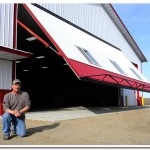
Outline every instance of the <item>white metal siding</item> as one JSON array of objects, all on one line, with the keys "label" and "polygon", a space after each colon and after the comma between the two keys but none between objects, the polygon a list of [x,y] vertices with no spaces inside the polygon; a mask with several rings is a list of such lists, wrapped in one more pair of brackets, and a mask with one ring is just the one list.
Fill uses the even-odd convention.
[{"label": "white metal siding", "polygon": [[140,60],[129,44],[120,31],[101,4],[71,4],[67,3],[63,4],[43,3],[39,3],[39,5],[62,17],[80,27],[97,36],[112,44],[121,49],[124,54],[130,61],[135,63],[138,64],[140,72],[141,70],[141,62]]},{"label": "white metal siding", "polygon": [[2,60],[0,58],[0,89],[7,90],[11,90],[12,75],[12,61]]},{"label": "white metal siding", "polygon": [[14,21],[13,23],[14,15],[14,6],[13,2],[11,5],[10,3],[8,4],[1,3],[0,6],[0,45],[3,46],[13,48],[13,27],[14,25],[13,26]]},{"label": "white metal siding", "polygon": [[126,104],[126,98],[125,98],[127,95],[128,99],[128,106],[133,106],[137,105],[137,92],[134,90],[123,89],[123,94],[124,104]]}]

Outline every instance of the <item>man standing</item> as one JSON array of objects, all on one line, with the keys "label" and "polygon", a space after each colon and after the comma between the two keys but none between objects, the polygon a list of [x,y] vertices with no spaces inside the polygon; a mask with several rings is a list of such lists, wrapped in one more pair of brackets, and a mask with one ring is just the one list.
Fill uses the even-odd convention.
[{"label": "man standing", "polygon": [[11,125],[13,122],[13,128],[12,130],[13,134],[17,134],[18,136],[23,137],[26,135],[25,115],[25,111],[26,113],[30,108],[31,104],[29,96],[27,92],[24,92],[20,90],[21,86],[21,82],[19,79],[15,79],[12,83],[12,92],[8,93],[4,96],[3,107],[3,108],[5,112],[2,117],[3,131],[3,138],[4,140],[8,140],[10,136],[11,129]]}]

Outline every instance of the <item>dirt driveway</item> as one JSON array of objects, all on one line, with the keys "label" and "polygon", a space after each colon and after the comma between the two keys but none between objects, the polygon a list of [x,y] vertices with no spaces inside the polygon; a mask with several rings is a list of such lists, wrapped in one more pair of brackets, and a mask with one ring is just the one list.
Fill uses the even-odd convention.
[{"label": "dirt driveway", "polygon": [[110,114],[103,115],[99,115],[95,117],[91,117],[79,119],[52,122],[44,121],[26,120],[27,130],[27,137],[21,138],[14,136],[13,135],[9,141],[3,141],[2,136],[2,124],[0,124],[0,128],[1,132],[0,137],[0,145],[36,145],[34,146],[41,145],[47,145],[51,146],[56,145],[94,145],[98,146],[107,145],[136,145],[134,146],[143,145],[150,145],[150,109],[139,109],[125,112],[117,112]]}]

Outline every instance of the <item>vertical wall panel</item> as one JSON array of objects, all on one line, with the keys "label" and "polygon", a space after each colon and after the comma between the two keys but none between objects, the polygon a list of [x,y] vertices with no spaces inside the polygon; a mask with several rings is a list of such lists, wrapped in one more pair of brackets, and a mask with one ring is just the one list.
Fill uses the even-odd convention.
[{"label": "vertical wall panel", "polygon": [[141,62],[140,60],[132,48],[129,44],[116,25],[106,11],[101,4],[82,4],[84,3],[77,4],[79,3],[74,4],[64,3],[66,4],[54,3],[50,3],[42,4],[44,3],[39,3],[39,5],[62,17],[76,25],[97,36],[112,44],[121,49],[125,56],[127,56],[130,61],[135,63],[138,64],[139,68],[140,71],[141,67]]},{"label": "vertical wall panel", "polygon": [[0,45],[3,46],[13,48],[13,27],[14,25],[13,26],[14,22],[14,5],[13,3],[9,3],[3,4],[5,3],[0,3]]},{"label": "vertical wall panel", "polygon": [[2,60],[0,58],[0,89],[5,90],[11,90],[12,76],[12,61]]},{"label": "vertical wall panel", "polygon": [[136,106],[137,104],[137,95],[135,90],[123,89],[124,103],[125,105],[125,96],[129,97],[128,98],[128,106]]}]

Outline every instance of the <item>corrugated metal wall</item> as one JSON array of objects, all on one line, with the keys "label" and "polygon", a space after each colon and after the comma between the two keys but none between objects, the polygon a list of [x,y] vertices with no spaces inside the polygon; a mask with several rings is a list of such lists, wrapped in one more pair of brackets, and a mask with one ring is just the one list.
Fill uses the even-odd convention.
[{"label": "corrugated metal wall", "polygon": [[118,28],[101,4],[82,4],[84,3],[78,4],[71,4],[67,3],[63,4],[57,3],[59,4],[47,3],[37,3],[41,6],[62,17],[76,25],[99,37],[103,39],[116,46],[122,50],[125,56],[127,56],[130,61],[135,63],[138,64],[139,68],[139,71],[141,68],[141,64],[140,60],[131,47]]},{"label": "corrugated metal wall", "polygon": [[0,89],[5,90],[11,90],[12,75],[12,61],[2,60],[0,58]]},{"label": "corrugated metal wall", "polygon": [[64,18],[69,21],[86,30],[98,36],[100,35],[101,29],[102,31],[104,27],[101,26],[101,20],[103,20],[104,19],[103,14],[103,10],[102,5],[98,4],[71,4],[67,3],[63,4],[55,4],[47,3],[41,4],[40,2],[39,6],[40,5],[47,9]]},{"label": "corrugated metal wall", "polygon": [[13,34],[14,20],[13,22],[14,18],[14,5],[13,3],[9,3],[3,4],[5,3],[0,3],[0,45],[3,46],[13,48]]}]

